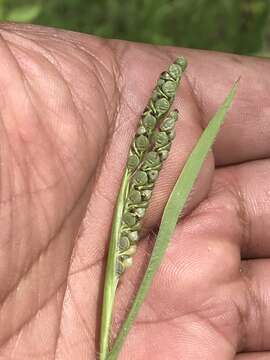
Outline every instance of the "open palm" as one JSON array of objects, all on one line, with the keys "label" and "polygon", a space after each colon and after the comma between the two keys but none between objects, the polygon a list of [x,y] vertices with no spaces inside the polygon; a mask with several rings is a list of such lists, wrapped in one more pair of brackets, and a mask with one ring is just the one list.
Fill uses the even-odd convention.
[{"label": "open palm", "polygon": [[117,41],[107,41],[81,34],[29,26],[2,25],[0,44],[0,135],[1,165],[0,318],[0,359],[85,360],[98,358],[99,325],[105,258],[114,206],[129,146],[139,118],[158,76],[177,55],[185,55],[190,63],[175,102],[181,114],[172,151],[160,175],[144,225],[144,238],[136,255],[134,267],[127,271],[119,287],[114,324],[115,331],[119,326],[144,270],[164,205],[186,159],[206,124],[222,101],[236,78],[242,76],[237,96],[213,151],[204,166],[182,220],[179,224],[150,292],[119,358],[124,360],[165,359],[262,360],[270,358],[270,264],[270,219],[270,140],[269,61],[232,55],[173,48],[163,48]]}]

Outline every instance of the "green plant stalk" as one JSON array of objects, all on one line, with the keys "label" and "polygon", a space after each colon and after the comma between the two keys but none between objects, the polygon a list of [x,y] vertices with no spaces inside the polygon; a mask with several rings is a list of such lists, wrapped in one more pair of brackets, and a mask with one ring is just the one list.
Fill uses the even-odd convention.
[{"label": "green plant stalk", "polygon": [[106,269],[104,293],[103,299],[102,314],[101,330],[100,347],[100,360],[105,360],[109,349],[108,348],[112,318],[112,313],[114,301],[114,297],[118,282],[118,278],[115,276],[115,272],[110,270],[115,267],[117,256],[116,245],[117,247],[117,241],[119,238],[122,216],[129,186],[129,174],[126,169],[120,189],[117,200],[117,204],[113,221],[108,257]]},{"label": "green plant stalk", "polygon": [[238,80],[234,85],[225,101],[219,109],[202,134],[187,161],[177,181],[165,207],[162,218],[159,230],[148,266],[136,296],[133,302],[129,313],[120,331],[111,351],[105,360],[116,360],[126,337],[137,315],[151,285],[155,274],[159,266],[167,248],[174,231],[177,223],[188,197],[199,174],[201,168],[213,144],[223,122],[226,114],[236,93]]}]

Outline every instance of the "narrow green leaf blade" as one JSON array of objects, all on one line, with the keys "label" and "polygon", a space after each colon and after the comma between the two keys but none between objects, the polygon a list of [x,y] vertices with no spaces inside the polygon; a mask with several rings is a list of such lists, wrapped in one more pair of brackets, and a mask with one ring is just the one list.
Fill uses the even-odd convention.
[{"label": "narrow green leaf blade", "polygon": [[198,176],[201,168],[213,144],[223,122],[237,90],[238,80],[232,88],[228,96],[206,128],[203,132],[196,145],[189,157],[177,181],[165,207],[155,244],[147,269],[136,296],[131,307],[131,309],[122,327],[111,351],[105,360],[116,360],[126,337],[134,321],[143,302],[152,283],[155,274],[160,264],[167,247],[175,229],[178,220],[185,205],[187,199]]}]

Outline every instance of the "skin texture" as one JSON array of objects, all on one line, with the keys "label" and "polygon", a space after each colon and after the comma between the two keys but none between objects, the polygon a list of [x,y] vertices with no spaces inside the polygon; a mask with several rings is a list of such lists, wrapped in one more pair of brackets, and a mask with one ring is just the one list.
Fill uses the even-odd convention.
[{"label": "skin texture", "polygon": [[270,161],[270,99],[270,64],[268,60],[234,55],[104,40],[82,34],[37,27],[2,24],[0,28],[0,170],[1,197],[0,236],[0,359],[85,360],[98,358],[99,324],[105,258],[114,206],[129,147],[139,118],[159,74],[179,55],[187,56],[189,65],[175,102],[181,114],[172,151],[161,173],[145,220],[144,235],[132,269],[127,271],[119,287],[114,328],[116,332],[143,272],[165,202],[187,157],[207,122],[215,112],[236,79],[241,76],[238,93],[213,150],[205,164],[186,208],[184,217],[178,226],[146,301],[120,355],[119,360],[169,359],[202,360],[265,360],[270,358],[270,250]]}]

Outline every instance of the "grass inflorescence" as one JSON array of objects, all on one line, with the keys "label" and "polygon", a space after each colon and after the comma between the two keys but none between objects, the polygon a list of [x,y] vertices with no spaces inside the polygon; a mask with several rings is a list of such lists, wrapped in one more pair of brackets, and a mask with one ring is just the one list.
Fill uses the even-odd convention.
[{"label": "grass inflorescence", "polygon": [[178,118],[178,111],[174,110],[168,113],[173,102],[183,73],[187,65],[185,58],[179,57],[169,66],[168,70],[161,74],[153,91],[150,99],[140,119],[136,133],[131,145],[123,178],[115,210],[106,269],[102,313],[100,347],[100,359],[105,360],[109,350],[110,331],[115,293],[119,279],[125,270],[132,265],[132,258],[136,251],[137,244],[139,240],[142,221],[149,203],[153,189],[163,163],[167,159],[175,133],[175,124]]},{"label": "grass inflorescence", "polygon": [[186,67],[186,62],[184,58],[179,58],[169,67],[168,71],[162,73],[153,92],[150,100],[141,117],[136,134],[131,146],[127,162],[127,169],[129,181],[127,185],[128,189],[123,211],[120,232],[120,236],[117,245],[117,249],[118,253],[116,265],[116,275],[119,276],[132,264],[132,257],[135,253],[142,221],[163,162],[167,159],[171,146],[172,141],[175,136],[175,124],[178,118],[178,111],[174,110],[166,116],[174,99],[182,74]]}]

